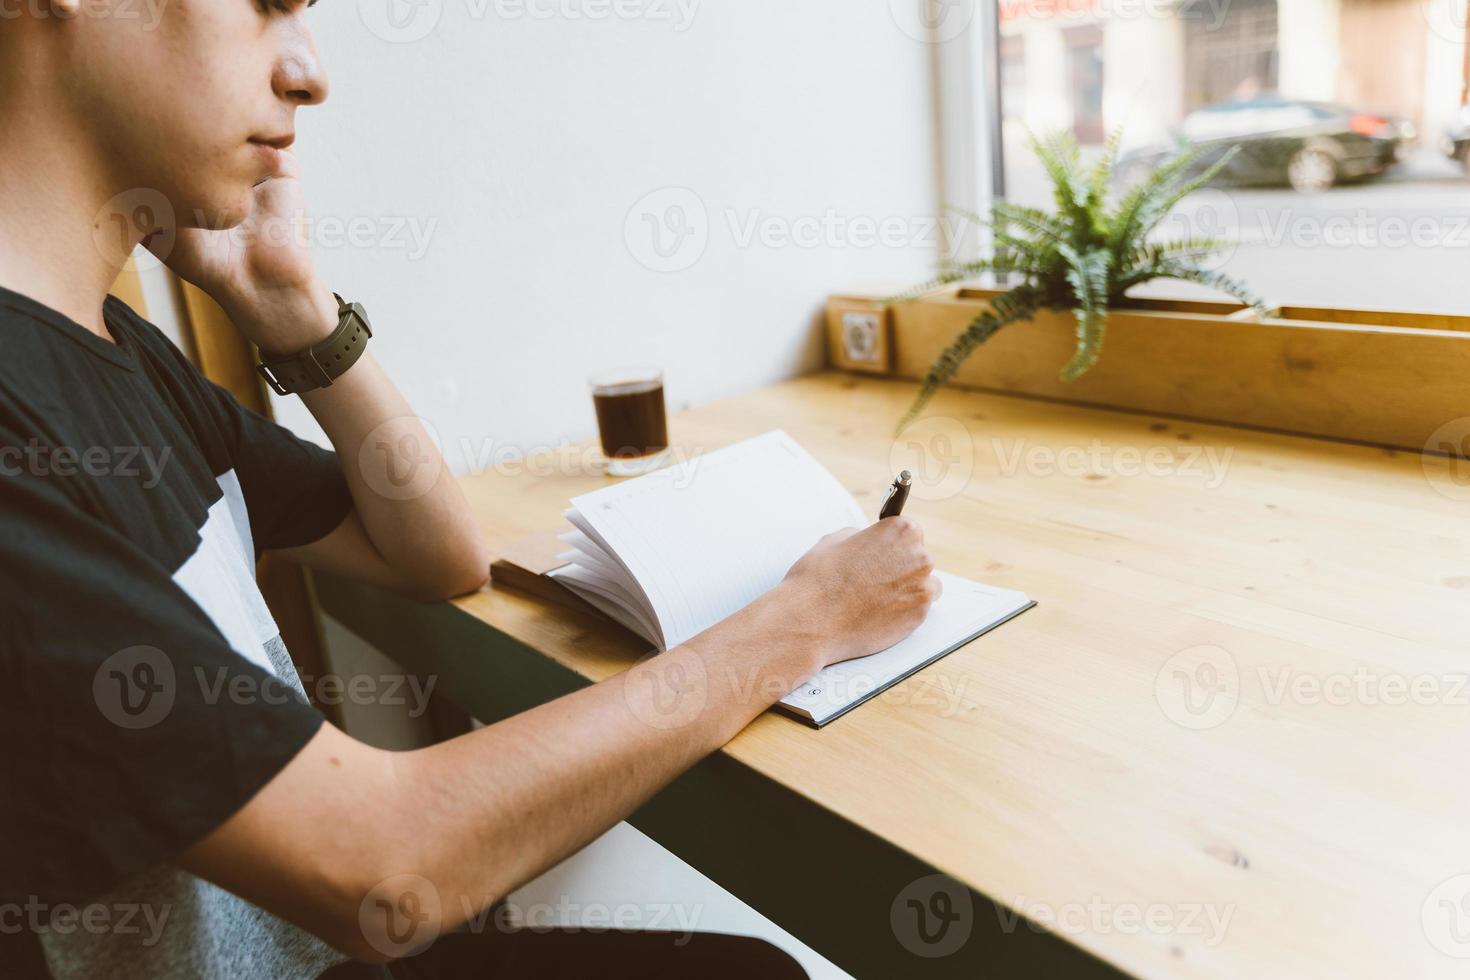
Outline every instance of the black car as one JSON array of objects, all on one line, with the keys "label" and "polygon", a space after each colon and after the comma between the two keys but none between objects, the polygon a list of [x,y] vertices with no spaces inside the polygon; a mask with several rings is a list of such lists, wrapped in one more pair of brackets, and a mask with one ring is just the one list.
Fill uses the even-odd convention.
[{"label": "black car", "polygon": [[1130,184],[1144,176],[1185,145],[1202,149],[1195,169],[1204,170],[1238,144],[1241,149],[1217,178],[1218,183],[1240,185],[1288,185],[1300,192],[1324,191],[1338,182],[1380,174],[1393,165],[1403,147],[1414,139],[1413,125],[1406,121],[1329,103],[1262,95],[1254,98],[1223,102],[1190,113],[1171,133],[1175,143],[1138,149],[1123,154],[1115,171],[1122,182]]}]

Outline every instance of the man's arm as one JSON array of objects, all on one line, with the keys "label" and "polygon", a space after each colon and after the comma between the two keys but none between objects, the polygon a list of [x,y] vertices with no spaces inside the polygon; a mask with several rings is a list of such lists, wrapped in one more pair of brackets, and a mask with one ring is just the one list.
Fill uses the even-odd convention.
[{"label": "man's arm", "polygon": [[343,575],[428,600],[443,599],[477,590],[487,580],[490,558],[485,539],[453,475],[417,417],[371,353],[366,353],[332,385],[301,396],[337,451],[354,503],[354,510],[340,526],[317,542],[280,552],[309,567]]},{"label": "man's arm", "polygon": [[[309,567],[341,574],[428,600],[446,598],[477,590],[488,577],[490,557],[483,535],[453,475],[421,423],[371,353],[366,353],[331,385],[301,395],[336,450],[354,502],[354,510],[342,524],[319,541],[280,552]],[[326,286],[317,284],[303,294],[301,311],[272,317],[275,333],[265,334],[257,306],[237,310],[232,316],[246,335],[265,338],[278,351],[292,352],[312,346],[331,334],[337,323],[337,303]]]},{"label": "man's arm", "polygon": [[[417,418],[369,352],[330,386],[302,395],[338,453],[354,502],[354,512],[337,528],[315,543],[283,551],[294,560],[427,599],[439,599],[475,590],[488,578],[489,556],[484,537],[450,471]],[[222,306],[237,329],[269,359],[297,354],[329,337],[338,322],[337,304],[330,288],[320,279],[294,223],[306,213],[295,156],[283,153],[281,173],[256,187],[253,213],[241,226],[226,232],[180,227],[174,236],[159,236],[149,247],[173,246],[160,256],[175,272],[204,289]]]},{"label": "man's arm", "polygon": [[[303,927],[355,958],[380,962],[471,920],[515,888],[589,843],[700,758],[722,745],[768,706],[827,664],[882,649],[915,629],[940,589],[916,524],[896,517],[860,531],[830,535],[797,564],[779,586],[743,610],[684,644],[615,677],[486,728],[432,747],[398,754],[372,749],[326,725],[289,766],[236,815],[181,856],[182,866]],[[390,932],[416,921],[410,940]],[[402,920],[383,919],[402,909]]]}]

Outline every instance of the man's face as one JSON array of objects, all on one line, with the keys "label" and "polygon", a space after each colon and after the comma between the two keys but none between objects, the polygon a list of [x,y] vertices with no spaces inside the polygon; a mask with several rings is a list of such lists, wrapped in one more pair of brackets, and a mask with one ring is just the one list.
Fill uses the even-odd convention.
[{"label": "man's face", "polygon": [[306,0],[213,0],[160,0],[157,16],[120,16],[122,11],[141,7],[127,0],[83,0],[82,11],[62,27],[67,65],[59,80],[115,168],[116,192],[146,188],[161,192],[171,201],[180,226],[232,227],[250,214],[253,187],[278,171],[280,150],[295,136],[295,109],[324,100],[328,86],[306,23]]}]

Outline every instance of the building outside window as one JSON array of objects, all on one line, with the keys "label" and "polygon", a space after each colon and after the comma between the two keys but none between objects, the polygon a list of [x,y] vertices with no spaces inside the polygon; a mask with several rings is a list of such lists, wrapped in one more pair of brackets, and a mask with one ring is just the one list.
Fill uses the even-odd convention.
[{"label": "building outside window", "polygon": [[[1192,197],[1171,216],[1166,233],[1230,236],[1241,241],[1219,264],[1273,301],[1470,314],[1470,113],[1466,109],[1466,0],[1002,0],[997,12],[1004,197],[1021,203],[1050,205],[1049,185],[1026,144],[1026,132],[1069,131],[1093,156],[1114,127],[1125,128],[1121,186],[1149,172],[1176,146],[1196,145],[1210,158],[1240,144],[1224,180]],[[1151,292],[1198,296],[1200,289],[1162,283]]]}]

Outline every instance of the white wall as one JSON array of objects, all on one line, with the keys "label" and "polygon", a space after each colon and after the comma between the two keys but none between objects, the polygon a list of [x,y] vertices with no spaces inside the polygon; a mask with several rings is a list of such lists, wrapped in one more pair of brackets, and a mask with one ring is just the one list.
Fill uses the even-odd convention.
[{"label": "white wall", "polygon": [[[461,440],[528,448],[595,432],[584,377],[599,367],[652,359],[666,367],[671,408],[737,393],[817,366],[822,355],[816,317],[828,291],[865,285],[892,286],[931,273],[938,249],[931,223],[936,201],[928,46],[905,33],[883,2],[744,0],[520,0],[344,0],[319,6],[311,15],[334,89],[326,105],[301,112],[298,152],[305,167],[318,264],[336,290],[366,303],[378,328],[374,351],[441,438],[451,466],[466,470]],[[649,237],[649,220],[695,229],[662,272]],[[296,399],[277,405],[281,419],[305,432],[314,430]],[[353,222],[360,237],[356,246],[340,241]],[[409,222],[395,240],[393,218]],[[752,219],[768,223],[751,237]]]}]

